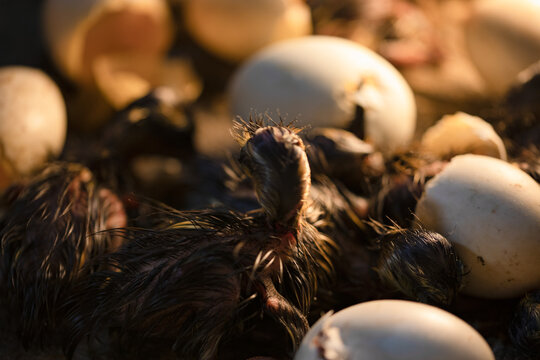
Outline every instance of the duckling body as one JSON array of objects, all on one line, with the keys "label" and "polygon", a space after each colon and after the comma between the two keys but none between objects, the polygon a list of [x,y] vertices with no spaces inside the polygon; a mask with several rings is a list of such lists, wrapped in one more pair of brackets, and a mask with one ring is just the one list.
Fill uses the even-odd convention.
[{"label": "duckling body", "polygon": [[[165,210],[164,222],[155,228],[126,230],[123,234],[127,244],[117,252],[106,257],[106,263],[111,270],[97,272],[79,285],[79,294],[71,299],[75,306],[71,314],[72,336],[67,344],[71,352],[86,335],[96,340],[104,329],[112,331],[117,344],[126,358],[143,357],[164,349],[183,359],[237,359],[241,355],[230,350],[239,341],[250,344],[241,356],[266,356],[289,357],[309,327],[306,316],[318,287],[329,279],[332,272],[331,255],[333,242],[305,220],[305,207],[310,185],[309,167],[302,142],[293,130],[282,126],[266,127],[256,123],[237,124],[237,137],[243,146],[239,162],[253,181],[261,209],[246,213],[222,209],[211,209],[188,212]],[[162,343],[158,350],[151,344]]]},{"label": "duckling body", "polygon": [[0,268],[0,286],[3,295],[2,300],[8,309],[9,321],[25,346],[53,341],[58,332],[61,308],[75,281],[91,272],[93,268],[82,266],[89,260],[118,248],[120,240],[110,234],[101,233],[99,231],[126,226],[126,219],[122,204],[111,190],[97,185],[90,171],[86,168],[77,164],[67,163],[50,164],[38,175],[27,183],[18,186],[7,193],[14,194],[1,219],[0,236],[1,245]]}]

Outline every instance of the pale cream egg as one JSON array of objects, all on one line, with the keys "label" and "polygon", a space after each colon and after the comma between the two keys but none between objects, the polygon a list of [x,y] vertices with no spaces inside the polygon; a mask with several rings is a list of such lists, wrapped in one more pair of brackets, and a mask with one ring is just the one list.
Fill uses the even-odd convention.
[{"label": "pale cream egg", "polygon": [[522,296],[527,290],[540,289],[540,185],[531,177],[521,170],[502,160],[486,156],[469,154],[454,157],[442,171],[426,184],[425,190],[416,207],[417,223],[430,230],[438,232],[452,242],[469,272],[464,278],[464,293],[483,298],[506,298]]},{"label": "pale cream egg", "polygon": [[8,66],[0,68],[0,190],[9,185],[13,180],[30,173],[38,168],[48,160],[53,159],[59,155],[63,148],[65,140],[67,124],[65,103],[62,94],[53,80],[41,70],[20,66]]},{"label": "pale cream egg", "polygon": [[489,346],[480,334],[463,320],[443,310],[429,305],[403,300],[377,300],[354,305],[329,316],[323,317],[309,330],[293,360],[316,360],[320,359],[343,360],[419,360],[493,360],[494,356]]},{"label": "pale cream egg", "polygon": [[389,152],[407,145],[413,137],[416,125],[416,106],[412,91],[400,73],[388,62],[372,51],[354,42],[336,37],[322,36],[308,36],[281,42],[268,46],[256,54],[239,69],[232,79],[229,90],[230,106],[232,115],[244,118],[266,114],[275,119],[283,116],[287,122],[297,118],[297,126],[328,127],[347,127],[355,118],[362,123],[361,138],[384,152]]},{"label": "pale cream egg", "polygon": [[469,153],[481,155],[485,155],[506,160],[507,154],[503,141],[490,124],[481,118],[461,112],[458,112],[452,115],[446,115],[435,124],[426,130],[423,135],[420,142],[420,147],[422,151],[432,154],[440,158]]}]

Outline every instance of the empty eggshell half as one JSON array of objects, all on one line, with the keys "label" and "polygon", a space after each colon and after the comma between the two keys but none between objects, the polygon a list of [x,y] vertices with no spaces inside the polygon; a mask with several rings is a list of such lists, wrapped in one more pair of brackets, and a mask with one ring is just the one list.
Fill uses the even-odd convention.
[{"label": "empty eggshell half", "polygon": [[453,243],[469,271],[464,280],[465,284],[464,293],[483,298],[508,298],[523,295],[526,291],[540,288],[540,185],[526,173],[504,161],[487,156],[467,154],[454,157],[442,171],[426,184],[426,188],[416,207],[417,222],[426,228],[440,233]]},{"label": "empty eggshell half", "polygon": [[358,304],[342,310],[331,316],[324,316],[313,326],[303,340],[294,360],[316,360],[320,359],[351,360],[403,360],[407,359],[440,360],[493,360],[494,356],[489,346],[479,333],[461,319],[439,308],[415,302],[400,300],[379,300]]},{"label": "empty eggshell half", "polygon": [[93,73],[98,88],[110,104],[116,109],[121,109],[145,95],[153,88],[157,86],[166,86],[173,90],[181,101],[187,103],[196,99],[202,91],[202,84],[191,65],[187,60],[180,58],[167,58],[161,59],[151,55],[142,54],[138,55],[117,54],[98,57],[93,63]]},{"label": "empty eggshell half", "polygon": [[421,139],[420,144],[422,151],[432,154],[440,158],[446,158],[455,155],[470,153],[481,155],[485,155],[506,160],[506,150],[503,141],[495,131],[491,125],[481,118],[461,112],[451,115],[446,115],[434,125],[426,130]]},{"label": "empty eggshell half", "polygon": [[288,120],[298,119],[297,126],[330,127],[347,127],[357,116],[363,121],[362,139],[373,144],[378,149],[387,152],[407,145],[413,137],[416,124],[416,106],[412,91],[400,73],[388,62],[370,50],[354,42],[336,37],[322,36],[309,36],[288,40],[268,46],[242,65],[232,79],[229,90],[232,115],[247,119],[252,115],[265,113],[274,118],[281,116]]},{"label": "empty eggshell half", "polygon": [[234,62],[241,61],[266,45],[281,40],[310,34],[312,32],[311,13],[307,4],[302,0],[185,0],[183,11],[186,28],[191,35],[200,45],[221,58]]},{"label": "empty eggshell half", "polygon": [[28,174],[42,165],[48,160],[59,155],[64,146],[67,125],[65,104],[61,92],[55,83],[42,70],[20,66],[10,66],[0,68],[0,190],[18,177]]},{"label": "empty eggshell half", "polygon": [[46,0],[44,4],[44,25],[45,35],[53,58],[60,69],[72,80],[80,85],[92,85],[94,81],[92,72],[95,58],[109,54],[144,54],[162,58],[172,43],[173,27],[169,8],[166,0]]},{"label": "empty eggshell half", "polygon": [[481,0],[475,2],[473,12],[466,26],[466,42],[469,54],[481,74],[489,84],[494,95],[502,95],[508,90],[518,73],[536,61],[540,59],[540,0]]}]

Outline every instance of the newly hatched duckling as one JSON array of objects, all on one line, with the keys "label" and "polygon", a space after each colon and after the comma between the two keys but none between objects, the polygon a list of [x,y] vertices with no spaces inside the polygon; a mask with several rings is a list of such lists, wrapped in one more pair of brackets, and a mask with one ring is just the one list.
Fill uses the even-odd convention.
[{"label": "newly hatched duckling", "polygon": [[[337,276],[331,288],[321,291],[318,297],[323,308],[326,301],[326,310],[349,306],[361,301],[386,297],[401,297],[434,305],[445,307],[452,303],[462,283],[463,265],[448,240],[439,234],[421,229],[409,229],[413,217],[412,212],[422,191],[425,180],[439,171],[445,164],[411,151],[394,156],[385,162],[381,155],[353,134],[344,130],[327,128],[313,130],[306,136],[310,163],[315,167],[317,174],[312,177],[314,181],[310,195],[312,201],[308,211],[310,222],[336,242],[340,250],[339,258],[334,260]],[[400,226],[384,226],[382,222]]]},{"label": "newly hatched duckling", "polygon": [[112,251],[119,247],[121,239],[101,231],[126,226],[126,216],[121,202],[111,190],[98,185],[91,172],[83,166],[72,163],[55,163],[49,165],[40,173],[30,180],[7,191],[6,198],[10,198],[0,223],[1,256],[0,261],[0,286],[12,329],[16,331],[25,346],[55,342],[61,320],[62,309],[75,281],[86,276],[97,268],[83,266],[91,259]]},{"label": "newly hatched duckling", "polygon": [[509,335],[513,343],[520,351],[531,359],[536,359],[540,352],[540,290],[527,293],[524,298],[522,298],[517,307],[510,325],[509,331]]},{"label": "newly hatched duckling", "polygon": [[462,286],[462,279],[465,273],[465,268],[453,246],[445,237],[438,233],[422,229],[405,229],[397,227],[382,226],[378,224],[374,224],[380,234],[375,243],[379,254],[375,270],[384,284],[398,291],[413,300],[441,307],[447,307],[453,302]]},{"label": "newly hatched duckling", "polygon": [[308,215],[321,206],[326,216],[313,223],[316,227],[335,241],[339,251],[339,256],[333,259],[336,275],[335,280],[326,288],[322,288],[318,295],[317,307],[324,311],[341,309],[364,301],[383,298],[402,298],[421,302],[441,307],[447,307],[452,304],[462,285],[464,267],[452,244],[440,234],[422,229],[402,228],[398,226],[388,226],[373,220],[367,220],[367,201],[356,198],[352,195],[345,196],[335,193],[329,197],[318,196],[314,198],[312,207],[308,211]]},{"label": "newly hatched duckling", "polygon": [[72,332],[67,345],[69,355],[86,336],[99,341],[104,331],[117,344],[121,358],[141,358],[163,352],[173,352],[181,359],[238,359],[257,355],[284,357],[290,356],[308,329],[306,316],[318,288],[329,280],[332,273],[331,255],[334,250],[334,243],[305,220],[306,204],[311,183],[309,166],[302,141],[291,128],[280,126],[265,127],[261,122],[236,122],[235,136],[242,146],[239,162],[251,178],[262,209],[246,213],[221,209],[182,212],[166,209],[167,224],[157,228],[126,230],[123,234],[129,241],[122,249],[106,258],[106,262],[114,270],[97,272],[80,284],[79,293],[71,299],[74,308],[70,315]]}]

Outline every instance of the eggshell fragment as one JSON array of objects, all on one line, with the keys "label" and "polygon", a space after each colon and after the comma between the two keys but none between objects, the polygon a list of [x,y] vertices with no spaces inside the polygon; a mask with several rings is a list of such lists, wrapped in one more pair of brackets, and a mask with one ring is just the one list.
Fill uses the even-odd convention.
[{"label": "eggshell fragment", "polygon": [[61,93],[56,84],[42,70],[20,66],[10,66],[0,68],[0,179],[0,189],[8,185],[12,179],[22,175],[28,174],[50,159],[59,155],[65,142],[67,122],[65,104]]},{"label": "eggshell fragment", "polygon": [[398,360],[419,359],[456,360],[483,360],[494,359],[494,356],[485,340],[469,324],[449,313],[433,306],[402,300],[377,300],[363,303],[349,307],[332,315],[321,318],[306,335],[294,359],[301,360],[333,359],[338,360]]},{"label": "eggshell fragment", "polygon": [[449,156],[469,153],[489,156],[506,160],[507,155],[503,141],[495,131],[491,125],[481,118],[461,112],[452,115],[446,115],[434,125],[426,130],[422,137],[420,146],[423,151],[430,153],[440,158],[444,158]]},{"label": "eggshell fragment", "polygon": [[160,59],[151,55],[136,55],[117,54],[101,56],[94,61],[93,72],[97,86],[103,95],[114,108],[121,109],[130,103],[144,96],[153,88],[157,86],[166,86],[173,90],[180,100],[187,103],[196,99],[202,91],[202,83],[195,73],[190,63],[184,59],[176,58]]},{"label": "eggshell fragment", "polygon": [[475,2],[474,11],[466,27],[466,41],[469,54],[479,71],[490,85],[493,93],[497,95],[502,95],[508,90],[518,73],[534,62],[540,59],[540,2],[536,0],[483,0]]},{"label": "eggshell fragment", "polygon": [[349,126],[355,116],[360,116],[364,124],[364,139],[384,151],[389,151],[406,145],[413,138],[416,122],[416,107],[413,94],[407,83],[395,68],[385,60],[370,50],[349,40],[325,36],[308,36],[271,45],[255,55],[239,69],[232,80],[229,93],[232,115],[245,118],[262,113],[266,113],[274,118],[282,116],[289,120],[298,119],[298,126],[310,125],[314,127],[344,127]]},{"label": "eggshell fragment", "polygon": [[227,60],[237,62],[249,56],[266,45],[281,40],[310,34],[312,30],[311,13],[307,4],[302,0],[187,0],[184,5],[184,18],[187,30],[202,46],[211,52]]},{"label": "eggshell fragment", "polygon": [[171,44],[173,33],[171,17],[168,6],[165,0],[47,0],[44,4],[44,25],[45,35],[53,58],[61,70],[72,80],[81,85],[87,86],[93,84],[92,66],[95,58],[108,54],[151,54],[157,57],[163,57]]},{"label": "eggshell fragment", "polygon": [[470,154],[454,157],[444,170],[427,183],[425,191],[418,203],[416,209],[417,222],[428,229],[439,232],[453,243],[464,263],[470,272],[464,277],[465,287],[463,292],[474,296],[486,298],[507,298],[520,296],[530,289],[540,289],[540,185],[526,173],[504,161],[490,157]]}]

